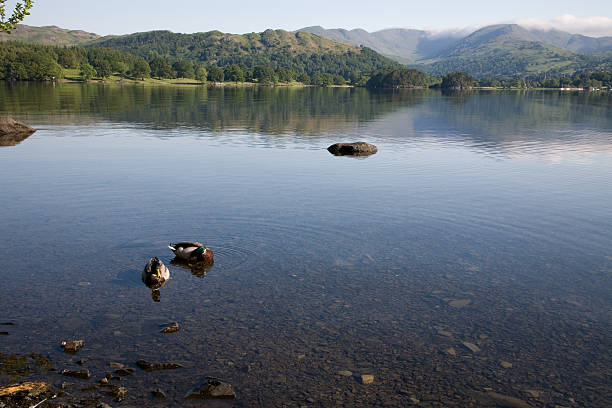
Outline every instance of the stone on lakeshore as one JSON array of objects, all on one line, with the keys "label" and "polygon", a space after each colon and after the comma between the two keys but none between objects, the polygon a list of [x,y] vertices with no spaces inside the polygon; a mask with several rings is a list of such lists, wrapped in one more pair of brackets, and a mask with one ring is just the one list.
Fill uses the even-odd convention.
[{"label": "stone on lakeshore", "polygon": [[537,390],[527,389],[526,388],[525,392],[527,395],[533,398],[537,398],[536,399],[540,397],[540,391]]},{"label": "stone on lakeshore", "polygon": [[469,342],[464,341],[462,344],[463,346],[472,352],[476,353],[476,352],[480,351],[480,348],[474,344]]},{"label": "stone on lakeshore", "polygon": [[377,147],[371,144],[364,142],[356,142],[354,143],[337,143],[330,146],[327,149],[330,153],[339,156],[347,155],[360,156],[368,156],[377,153]]},{"label": "stone on lakeshore", "polygon": [[512,363],[505,361],[501,361],[500,364],[503,368],[511,368],[513,367]]},{"label": "stone on lakeshore", "polygon": [[136,365],[145,371],[152,371],[165,370],[181,368],[182,366],[178,364],[174,363],[151,363],[144,360],[137,360]]},{"label": "stone on lakeshore", "polygon": [[90,378],[90,374],[89,370],[85,369],[77,370],[69,370],[65,369],[60,372],[63,375],[75,378],[85,379],[89,379]]},{"label": "stone on lakeshore", "polygon": [[115,369],[115,374],[120,377],[126,376],[130,376],[134,374],[135,370],[132,368],[121,368],[116,370]]},{"label": "stone on lakeshore", "polygon": [[42,382],[22,382],[24,383],[15,384],[7,385],[9,386],[0,387],[0,397],[17,397],[21,398],[24,397],[28,397],[32,398],[44,393],[49,389],[49,384]]},{"label": "stone on lakeshore", "polygon": [[64,350],[66,352],[71,353],[75,353],[82,349],[84,345],[84,341],[82,340],[73,340],[69,341],[63,341],[61,342],[61,346]]},{"label": "stone on lakeshore", "polygon": [[186,399],[235,399],[235,393],[231,384],[223,382],[217,378],[207,377],[204,384],[189,391],[185,396]]},{"label": "stone on lakeshore", "polygon": [[156,389],[156,390],[151,391],[151,393],[154,397],[159,398],[166,398],[166,394],[160,389]]},{"label": "stone on lakeshore", "polygon": [[364,374],[360,376],[360,382],[363,384],[370,384],[374,382],[374,375],[366,374]]},{"label": "stone on lakeshore", "polygon": [[348,377],[352,376],[352,372],[347,370],[343,370],[338,372],[338,375],[346,377]]},{"label": "stone on lakeshore", "polygon": [[447,355],[453,356],[456,356],[456,350],[452,347],[449,348],[444,351]]},{"label": "stone on lakeshore", "polygon": [[468,306],[471,302],[471,300],[469,299],[458,299],[454,300],[451,300],[449,303],[450,306],[456,308],[462,308]]},{"label": "stone on lakeshore", "polygon": [[528,408],[531,406],[524,401],[514,397],[493,392],[487,392],[487,396],[493,400],[496,405],[501,407],[508,408]]}]

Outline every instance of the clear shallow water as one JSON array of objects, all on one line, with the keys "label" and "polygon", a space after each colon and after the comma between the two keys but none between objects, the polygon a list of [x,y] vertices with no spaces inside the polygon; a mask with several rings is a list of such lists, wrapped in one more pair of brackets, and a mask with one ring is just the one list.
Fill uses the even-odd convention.
[{"label": "clear shallow water", "polygon": [[[1,317],[14,326],[0,326],[0,352],[6,355],[38,353],[48,357],[56,369],[79,368],[76,361],[82,358],[94,377],[89,381],[77,381],[71,392],[80,399],[99,397],[117,407],[153,404],[149,391],[160,387],[169,398],[154,402],[163,406],[188,406],[182,395],[208,375],[222,378],[235,385],[238,406],[406,406],[418,399],[422,406],[491,406],[489,390],[520,399],[533,406],[607,406],[611,405],[612,182],[612,94],[527,92],[483,92],[457,96],[430,92],[371,93],[360,89],[223,89],[20,84],[0,87],[0,111],[35,126],[38,132],[19,144],[0,148],[0,203]],[[111,371],[110,361],[131,365],[140,359],[182,363],[180,370],[151,373],[140,372],[117,383],[129,389],[129,398],[119,403],[97,390],[79,391]],[[168,241],[199,239],[215,251],[215,265],[202,277],[171,263]],[[158,256],[170,267],[173,278],[161,291],[161,302],[153,302],[151,291],[140,282],[140,273],[150,256]],[[325,149],[330,143],[356,140],[375,142],[380,152],[364,160],[331,156]],[[83,338],[87,346],[75,356],[62,353],[58,343],[70,338]],[[374,384],[362,385],[354,378],[336,374],[342,370],[375,376]],[[42,378],[59,385],[65,377],[34,370],[25,378]],[[157,325],[178,320],[180,332],[161,336]],[[470,351],[463,343],[478,345],[479,352]],[[0,378],[9,382],[9,369]]]}]

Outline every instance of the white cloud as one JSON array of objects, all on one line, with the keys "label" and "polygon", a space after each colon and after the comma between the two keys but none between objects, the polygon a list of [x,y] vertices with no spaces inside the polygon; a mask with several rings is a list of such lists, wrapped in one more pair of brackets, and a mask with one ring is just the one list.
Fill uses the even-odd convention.
[{"label": "white cloud", "polygon": [[594,37],[612,36],[612,18],[603,16],[583,17],[578,17],[568,14],[559,17],[548,20],[529,18],[515,20],[514,22],[525,27],[546,30],[555,29],[568,32],[574,34],[581,34]]}]

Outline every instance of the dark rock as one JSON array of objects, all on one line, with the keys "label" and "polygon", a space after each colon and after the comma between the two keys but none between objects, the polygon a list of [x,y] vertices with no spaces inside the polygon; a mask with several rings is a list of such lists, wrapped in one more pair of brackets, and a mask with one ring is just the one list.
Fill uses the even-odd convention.
[{"label": "dark rock", "polygon": [[189,391],[185,396],[186,399],[235,399],[235,393],[231,384],[222,381],[216,378],[207,377],[204,384]]},{"label": "dark rock", "polygon": [[179,330],[179,323],[177,322],[173,322],[173,323],[165,327],[161,330],[159,331],[162,333],[171,333],[178,332]]},{"label": "dark rock", "polygon": [[182,366],[178,364],[174,363],[151,363],[144,360],[137,360],[136,365],[145,371],[149,372],[152,371],[165,370],[181,368]]},{"label": "dark rock", "polygon": [[74,370],[69,370],[65,369],[61,371],[61,374],[67,376],[75,378],[85,379],[89,379],[90,377],[90,373],[88,369]]},{"label": "dark rock", "polygon": [[115,374],[116,374],[121,377],[124,376],[130,376],[134,374],[135,370],[132,368],[120,368],[122,369],[115,370]]},{"label": "dark rock", "polygon": [[74,353],[78,352],[79,350],[83,348],[84,344],[84,340],[74,340],[70,341],[62,341],[61,344],[65,352]]},{"label": "dark rock", "polygon": [[326,149],[331,153],[337,156],[349,155],[358,156],[368,156],[377,153],[377,147],[371,144],[364,142],[356,142],[354,143],[341,143],[333,144]]},{"label": "dark rock", "polygon": [[157,398],[166,398],[166,394],[160,389],[156,389],[156,390],[151,391],[152,395]]}]

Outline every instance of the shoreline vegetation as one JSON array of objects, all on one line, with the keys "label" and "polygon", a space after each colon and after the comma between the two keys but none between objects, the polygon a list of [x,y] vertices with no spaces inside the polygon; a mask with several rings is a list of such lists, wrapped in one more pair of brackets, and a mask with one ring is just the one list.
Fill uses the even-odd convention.
[{"label": "shoreline vegetation", "polygon": [[[612,89],[612,71],[588,72],[577,72],[570,76],[540,80],[525,78],[475,78],[465,72],[457,71],[441,76],[435,76],[414,69],[404,68],[396,64],[387,65],[385,60],[367,64],[362,61],[363,56],[336,54],[323,61],[315,58],[294,67],[251,65],[233,63],[223,66],[153,55],[149,59],[120,50],[109,48],[92,48],[39,45],[16,42],[0,42],[0,80],[13,81],[28,81],[126,83],[170,85],[245,86],[281,86],[364,87],[372,89],[414,89],[437,88],[448,90],[492,89],[543,89],[600,91]],[[363,49],[366,57],[374,51]]]}]

